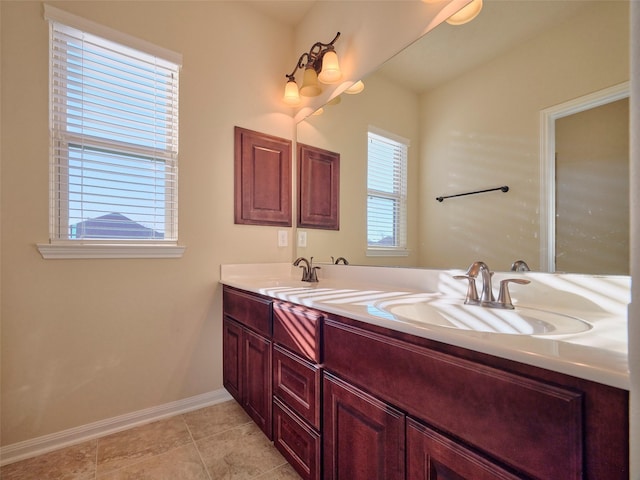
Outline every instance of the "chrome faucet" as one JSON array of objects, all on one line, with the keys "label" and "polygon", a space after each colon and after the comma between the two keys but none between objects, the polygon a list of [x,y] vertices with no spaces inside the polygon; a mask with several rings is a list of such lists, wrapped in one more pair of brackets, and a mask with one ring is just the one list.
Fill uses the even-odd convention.
[{"label": "chrome faucet", "polygon": [[511,271],[522,272],[526,271],[530,271],[530,269],[527,263],[523,260],[516,260],[511,266]]},{"label": "chrome faucet", "polygon": [[[318,282],[317,271],[320,267],[312,267],[313,258],[312,256],[310,261],[303,257],[299,257],[294,261],[293,265],[298,266],[303,269],[303,272],[301,281],[308,282]],[[304,265],[300,265],[300,263],[304,263]]]},{"label": "chrome faucet", "polygon": [[491,272],[487,264],[481,261],[476,261],[470,265],[466,273],[467,276],[475,280],[480,273],[482,280],[482,288],[480,296],[480,303],[495,301],[495,297],[493,296],[492,285],[492,278],[493,272]]},{"label": "chrome faucet", "polygon": [[337,265],[341,263],[341,262],[345,265],[349,265],[349,262],[343,257],[339,257],[334,261],[333,257],[331,257],[333,263]]},{"label": "chrome faucet", "polygon": [[[468,280],[468,288],[464,303],[470,305],[477,305],[491,308],[514,309],[508,287],[509,283],[527,284],[531,281],[524,279],[505,279],[500,282],[500,286],[498,299],[496,302],[492,289],[492,273],[485,262],[477,261],[470,265],[465,275],[457,275],[453,277],[456,279],[464,279]],[[480,275],[482,279],[482,288],[480,296],[478,296],[476,284],[476,279]]]}]

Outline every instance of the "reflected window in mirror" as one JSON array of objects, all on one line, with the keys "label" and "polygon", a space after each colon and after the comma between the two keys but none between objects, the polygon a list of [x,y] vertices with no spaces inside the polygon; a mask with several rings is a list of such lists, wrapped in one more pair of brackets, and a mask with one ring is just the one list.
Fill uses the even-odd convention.
[{"label": "reflected window in mirror", "polygon": [[379,255],[390,256],[407,254],[407,165],[409,141],[394,134],[370,127],[368,134],[367,191],[367,255]]}]

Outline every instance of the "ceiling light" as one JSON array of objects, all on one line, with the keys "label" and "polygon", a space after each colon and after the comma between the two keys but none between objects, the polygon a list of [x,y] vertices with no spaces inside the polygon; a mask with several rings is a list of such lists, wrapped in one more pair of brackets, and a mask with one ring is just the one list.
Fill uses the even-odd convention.
[{"label": "ceiling light", "polygon": [[483,0],[473,0],[456,13],[447,19],[446,22],[452,25],[461,25],[469,22],[475,18],[480,12],[482,8],[483,4]]},{"label": "ceiling light", "polygon": [[365,86],[364,87],[364,83],[360,80],[356,82],[352,85],[352,86],[347,89],[346,89],[344,93],[351,94],[357,94],[363,91]]}]

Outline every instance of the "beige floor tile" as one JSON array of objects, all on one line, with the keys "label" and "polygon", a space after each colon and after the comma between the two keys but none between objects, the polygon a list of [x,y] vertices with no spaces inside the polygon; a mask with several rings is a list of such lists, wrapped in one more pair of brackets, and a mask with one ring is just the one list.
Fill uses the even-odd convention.
[{"label": "beige floor tile", "polygon": [[216,435],[212,435],[195,443],[213,480],[242,480],[251,479],[285,464],[285,460],[256,425],[249,423]]},{"label": "beige floor tile", "polygon": [[95,474],[96,445],[97,441],[93,440],[18,462],[0,468],[0,479],[5,480],[85,480],[93,479]]},{"label": "beige floor tile", "polygon": [[197,450],[193,444],[189,444],[175,449],[168,452],[148,459],[105,475],[97,475],[96,480],[209,480],[209,477],[201,460]]},{"label": "beige floor tile", "polygon": [[301,480],[301,478],[291,465],[288,464],[284,465],[257,477],[255,480]]},{"label": "beige floor tile", "polygon": [[178,416],[144,425],[98,439],[97,462],[97,472],[101,474],[116,470],[156,455],[164,453],[190,442],[191,438],[185,423],[182,417]]},{"label": "beige floor tile", "polygon": [[217,434],[244,424],[251,422],[250,418],[244,411],[236,401],[232,400],[184,414],[183,417],[195,441],[214,434]]}]

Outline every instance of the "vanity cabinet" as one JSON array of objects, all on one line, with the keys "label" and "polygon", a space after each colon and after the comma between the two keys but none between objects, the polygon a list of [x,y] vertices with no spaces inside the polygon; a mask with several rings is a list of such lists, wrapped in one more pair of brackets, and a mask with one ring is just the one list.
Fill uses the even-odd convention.
[{"label": "vanity cabinet", "polygon": [[270,440],[272,437],[272,381],[271,326],[272,304],[270,300],[225,287],[223,291],[223,385],[245,410]]},{"label": "vanity cabinet", "polygon": [[304,480],[320,480],[321,476],[321,378],[322,374],[321,355],[321,330],[324,316],[314,310],[284,302],[275,302],[273,310],[273,410],[274,414],[273,423],[274,444]]},{"label": "vanity cabinet", "polygon": [[305,480],[405,479],[410,480],[549,480],[629,480],[629,394],[625,390],[331,314],[225,287],[224,292],[224,384]]},{"label": "vanity cabinet", "polygon": [[[407,416],[407,478],[448,480],[505,478],[578,480],[583,479],[628,479],[628,393],[611,387],[386,329],[345,318],[328,315],[324,322],[323,339],[325,372],[341,379],[344,385],[350,385]],[[347,434],[328,432],[334,408],[325,390],[324,464],[339,453],[340,446],[329,441]],[[394,461],[393,457],[370,449],[369,463],[380,466]],[[372,417],[369,424],[375,425],[379,419]],[[345,408],[341,411],[352,413],[357,410]]]}]

